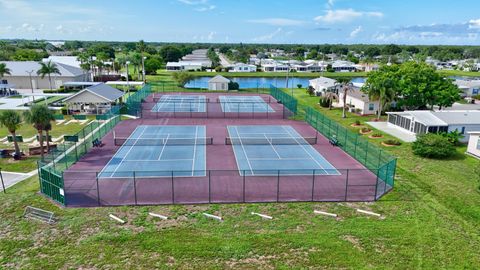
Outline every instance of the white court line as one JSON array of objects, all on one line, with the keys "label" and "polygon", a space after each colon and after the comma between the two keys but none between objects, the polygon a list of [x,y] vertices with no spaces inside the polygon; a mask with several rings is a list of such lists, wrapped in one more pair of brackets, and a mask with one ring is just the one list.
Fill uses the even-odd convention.
[{"label": "white court line", "polygon": [[192,176],[194,175],[195,167],[195,163],[196,153],[197,143],[196,139],[198,134],[198,126],[195,126],[195,142],[193,150],[193,156],[192,161],[193,159],[192,166]]},{"label": "white court line", "polygon": [[[125,159],[133,148],[133,146],[132,144],[123,158],[122,156],[122,159],[117,165],[115,169],[112,173],[112,177],[114,175],[122,163],[123,163]],[[139,136],[136,139],[135,144],[141,136],[145,131],[147,128],[147,126],[143,126],[143,129]],[[135,131],[130,135],[131,137],[135,132]],[[108,166],[103,167],[105,168]],[[123,147],[122,145],[121,147]],[[128,142],[128,139],[127,140]]]},{"label": "white court line", "polygon": [[282,159],[278,152],[276,150],[271,141],[268,140],[268,138],[265,133],[263,134],[266,139],[269,143],[269,144],[271,147],[273,151],[274,151],[280,161]]},{"label": "white court line", "polygon": [[[240,138],[241,145],[243,152],[244,155],[251,172],[252,175],[254,175],[254,173],[251,165],[248,158],[247,153]],[[228,126],[227,125],[227,129],[230,135],[230,137],[232,137],[230,133],[230,129],[228,127],[232,127],[232,129],[235,129],[236,133],[236,138],[239,138],[240,136],[238,131],[237,126]],[[236,161],[237,165],[237,167],[240,171],[240,167],[239,160],[236,155],[235,147],[236,146],[232,144],[232,148],[233,148]],[[242,171],[244,171],[243,169]]]},{"label": "white court line", "polygon": [[161,155],[159,155],[157,160],[160,161],[161,159],[161,157],[167,144],[168,140],[170,136],[170,132],[168,135],[167,133],[167,137],[165,143],[162,147],[160,154]]},{"label": "white court line", "polygon": [[133,160],[125,160],[128,162],[155,162],[172,161],[190,161],[193,159],[167,159],[157,160],[153,160],[143,159],[137,160],[131,159]]}]

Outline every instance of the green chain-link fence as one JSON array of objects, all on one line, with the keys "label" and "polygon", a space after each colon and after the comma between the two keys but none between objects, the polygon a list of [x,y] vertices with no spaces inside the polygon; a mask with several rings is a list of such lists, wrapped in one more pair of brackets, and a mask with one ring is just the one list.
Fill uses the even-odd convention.
[{"label": "green chain-link fence", "polygon": [[136,116],[139,116],[141,113],[141,104],[144,99],[151,94],[151,85],[147,84],[143,87],[138,91],[128,97],[125,103],[127,110],[128,114]]},{"label": "green chain-link fence", "polygon": [[297,101],[294,97],[290,95],[278,88],[272,85],[270,87],[270,95],[274,97],[276,100],[280,102],[287,108],[295,115],[297,114]]}]

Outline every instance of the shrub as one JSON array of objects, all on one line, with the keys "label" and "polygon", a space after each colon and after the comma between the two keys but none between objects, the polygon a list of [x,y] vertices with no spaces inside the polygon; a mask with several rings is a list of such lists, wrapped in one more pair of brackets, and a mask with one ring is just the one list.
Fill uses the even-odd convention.
[{"label": "shrub", "polygon": [[383,137],[383,134],[377,132],[375,133],[374,133],[370,136],[375,137]]},{"label": "shrub", "polygon": [[315,89],[311,86],[310,86],[306,89],[306,93],[310,95],[308,96],[313,96],[315,93]]},{"label": "shrub", "polygon": [[453,144],[444,136],[440,134],[432,133],[428,133],[421,135],[417,136],[417,140],[412,144],[412,149],[414,154],[420,156],[430,158],[437,158],[441,159],[443,158],[447,158],[451,156],[455,153],[455,149]]},{"label": "shrub", "polygon": [[330,101],[329,99],[325,97],[321,97],[319,101],[319,105],[324,108],[326,108],[330,107]]},{"label": "shrub", "polygon": [[459,145],[460,145],[460,139],[464,137],[458,130],[454,130],[454,131],[447,133],[439,133],[443,136],[448,139],[449,142],[456,146]]},{"label": "shrub", "polygon": [[173,73],[173,79],[178,83],[176,84],[180,87],[182,87],[190,81],[194,79],[194,76],[188,72],[182,71],[177,72]]},{"label": "shrub", "polygon": [[239,84],[237,82],[231,81],[228,84],[228,90],[239,90]]},{"label": "shrub", "polygon": [[371,129],[369,128],[365,127],[361,129],[362,134],[363,133],[367,133],[371,131]]},{"label": "shrub", "polygon": [[474,99],[479,100],[480,100],[480,94],[478,94],[471,97]]},{"label": "shrub", "polygon": [[401,142],[397,140],[393,139],[387,139],[389,140],[385,140],[384,143],[385,144],[390,145],[394,145],[398,146],[401,145]]},{"label": "shrub", "polygon": [[361,122],[358,120],[356,120],[354,124],[357,125],[361,125]]}]

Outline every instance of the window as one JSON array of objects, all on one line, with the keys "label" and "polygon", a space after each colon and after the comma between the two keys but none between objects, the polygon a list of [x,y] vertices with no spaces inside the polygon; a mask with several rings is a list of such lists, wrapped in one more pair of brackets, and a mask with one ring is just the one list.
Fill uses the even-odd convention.
[{"label": "window", "polygon": [[472,89],[472,94],[475,95],[479,94],[480,90],[480,89]]},{"label": "window", "polygon": [[480,136],[477,142],[477,149],[480,150]]},{"label": "window", "polygon": [[373,111],[375,107],[373,103],[369,103],[369,111]]},{"label": "window", "polygon": [[461,130],[460,134],[465,134],[465,127],[462,127]]}]

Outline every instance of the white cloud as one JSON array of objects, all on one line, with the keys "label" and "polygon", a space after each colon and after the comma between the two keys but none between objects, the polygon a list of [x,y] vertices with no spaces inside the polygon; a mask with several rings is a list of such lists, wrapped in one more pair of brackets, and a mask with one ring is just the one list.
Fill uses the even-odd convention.
[{"label": "white cloud", "polygon": [[198,5],[205,4],[209,1],[207,0],[176,0],[179,2],[189,5]]},{"label": "white cloud", "polygon": [[353,30],[350,34],[351,39],[352,38],[355,38],[359,33],[363,31],[363,30],[362,26],[359,26]]},{"label": "white cloud", "polygon": [[314,18],[314,20],[320,23],[322,22],[331,24],[332,23],[336,23],[349,22],[362,17],[375,17],[380,18],[384,16],[384,14],[380,12],[373,12],[357,11],[351,8],[349,9],[327,10],[325,15],[321,15]]},{"label": "white cloud", "polygon": [[194,10],[202,12],[212,10],[216,8],[216,6],[214,5],[210,5],[208,6],[200,7]]},{"label": "white cloud", "polygon": [[273,32],[269,34],[257,37],[256,37],[252,40],[257,41],[267,41],[271,40],[275,37],[279,35],[279,34],[283,32],[283,30],[282,28],[278,28]]},{"label": "white cloud", "polygon": [[335,0],[327,0],[327,4],[326,4],[328,8],[332,8],[334,4]]},{"label": "white cloud", "polygon": [[213,39],[216,34],[217,33],[213,31],[209,33],[207,37],[207,40],[213,40]]},{"label": "white cloud", "polygon": [[480,29],[480,19],[473,19],[469,21],[469,29]]},{"label": "white cloud", "polygon": [[252,23],[265,24],[275,26],[298,26],[304,24],[305,22],[300,20],[296,20],[284,18],[266,18],[264,19],[256,19],[248,20],[246,21]]}]

